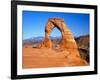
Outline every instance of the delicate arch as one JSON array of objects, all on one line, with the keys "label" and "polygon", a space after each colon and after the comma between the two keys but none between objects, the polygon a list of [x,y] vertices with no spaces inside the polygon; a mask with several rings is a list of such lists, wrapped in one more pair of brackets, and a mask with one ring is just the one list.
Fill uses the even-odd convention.
[{"label": "delicate arch", "polygon": [[77,48],[77,47],[76,43],[72,34],[68,28],[65,24],[64,20],[60,18],[50,18],[47,23],[45,29],[45,37],[42,45],[43,47],[52,48],[52,43],[50,37],[51,31],[52,33],[53,28],[58,27],[56,28],[60,30],[58,31],[60,31],[62,36],[62,40],[60,44],[60,48],[67,49]]},{"label": "delicate arch", "polygon": [[87,65],[87,62],[82,59],[81,58],[81,57],[77,48],[77,45],[71,32],[65,24],[64,20],[60,18],[50,18],[47,23],[45,29],[45,37],[43,42],[40,48],[46,48],[44,49],[51,48],[52,49],[53,48],[52,44],[53,44],[50,38],[50,33],[52,32],[53,28],[57,27],[57,30],[58,28],[62,35],[62,40],[59,46],[60,48],[57,50],[60,51],[58,50],[62,51],[62,54],[65,55],[65,56],[68,61],[65,61],[69,63],[68,64],[74,65],[79,65],[77,64],[83,65],[83,64]]}]

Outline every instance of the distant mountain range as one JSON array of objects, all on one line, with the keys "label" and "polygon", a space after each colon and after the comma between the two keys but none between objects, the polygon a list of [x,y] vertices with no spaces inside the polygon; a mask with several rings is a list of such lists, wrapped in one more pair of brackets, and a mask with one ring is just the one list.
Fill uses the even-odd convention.
[{"label": "distant mountain range", "polygon": [[26,44],[31,44],[35,42],[39,42],[43,41],[44,37],[40,36],[39,37],[35,37],[23,40],[23,43]]},{"label": "distant mountain range", "polygon": [[[41,43],[44,39],[44,37],[42,36],[38,36],[40,37],[35,37],[23,40],[23,44],[28,44]],[[50,37],[52,41],[54,41],[59,42],[61,39],[61,37]]]},{"label": "distant mountain range", "polygon": [[[78,47],[79,45],[81,49],[83,46],[85,49],[89,48],[89,35],[82,35],[84,36],[75,37],[76,43],[77,41]],[[42,36],[38,36],[40,37],[35,37],[23,40],[23,44],[28,44],[41,43],[44,39],[44,37]],[[57,37],[50,37],[53,42],[55,43],[59,43],[61,40],[61,36]],[[87,47],[85,46],[88,45]]]}]

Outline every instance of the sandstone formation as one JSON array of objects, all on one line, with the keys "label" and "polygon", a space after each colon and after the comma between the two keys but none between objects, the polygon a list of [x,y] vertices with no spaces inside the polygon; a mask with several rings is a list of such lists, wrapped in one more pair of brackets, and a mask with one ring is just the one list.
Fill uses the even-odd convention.
[{"label": "sandstone formation", "polygon": [[67,57],[67,59],[68,57],[71,62],[75,61],[73,62],[75,62],[76,59],[77,64],[79,62],[81,64],[87,64],[87,62],[81,59],[81,57],[79,53],[77,45],[74,39],[73,35],[69,29],[66,25],[63,19],[59,18],[49,18],[49,19],[46,25],[45,30],[45,38],[40,48],[48,48],[52,49],[53,44],[52,43],[51,38],[50,40],[50,35],[52,31],[55,27],[61,32],[62,38],[59,49],[58,50],[66,51]]},{"label": "sandstone formation", "polygon": [[77,49],[77,45],[71,32],[68,28],[64,22],[64,20],[60,18],[50,18],[47,23],[46,27],[45,28],[45,38],[43,44],[43,46],[48,48],[52,48],[52,43],[50,39],[50,35],[53,29],[56,27],[59,29],[62,35],[62,40],[60,46],[60,48],[65,49]]},{"label": "sandstone formation", "polygon": [[52,44],[53,45],[51,40],[50,39],[50,34],[55,27],[57,27],[60,31],[62,35],[62,39],[60,45],[60,49],[65,50],[66,50],[71,53],[77,53],[78,56],[80,56],[77,49],[77,45],[71,32],[68,28],[64,22],[64,20],[60,18],[50,18],[47,23],[47,24],[45,28],[45,38],[41,46],[43,48],[44,47],[48,48],[52,48]]}]

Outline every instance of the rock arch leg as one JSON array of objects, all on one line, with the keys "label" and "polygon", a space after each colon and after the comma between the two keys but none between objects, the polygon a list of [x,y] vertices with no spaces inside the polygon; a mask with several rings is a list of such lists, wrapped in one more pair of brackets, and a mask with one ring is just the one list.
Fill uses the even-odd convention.
[{"label": "rock arch leg", "polygon": [[45,28],[45,37],[41,47],[52,48],[52,42],[50,38],[50,34],[53,28],[54,28],[54,24],[49,20],[51,19],[49,19]]}]

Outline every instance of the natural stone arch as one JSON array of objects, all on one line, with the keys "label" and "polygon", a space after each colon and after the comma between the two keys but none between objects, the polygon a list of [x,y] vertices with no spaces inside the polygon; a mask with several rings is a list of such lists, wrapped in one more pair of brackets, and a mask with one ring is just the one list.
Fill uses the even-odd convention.
[{"label": "natural stone arch", "polygon": [[46,25],[45,30],[45,38],[42,45],[45,47],[50,48],[52,48],[52,43],[50,37],[51,31],[52,33],[53,28],[58,27],[56,28],[60,30],[58,31],[60,31],[62,36],[62,40],[60,44],[60,48],[67,49],[71,49],[69,48],[73,49],[71,48],[77,48],[77,46],[73,36],[71,32],[66,25],[63,19],[59,18],[49,18],[49,19]]},{"label": "natural stone arch", "polygon": [[68,66],[69,64],[69,66],[72,65],[70,66],[79,65],[87,65],[87,62],[81,58],[80,54],[79,53],[77,45],[71,32],[67,26],[66,25],[63,19],[59,18],[50,18],[47,23],[45,29],[45,37],[43,42],[40,47],[40,48],[44,48],[47,49],[48,52],[46,53],[48,54],[49,51],[48,50],[52,49],[50,50],[52,51],[53,50],[52,47],[52,42],[50,38],[50,33],[52,32],[53,28],[57,27],[60,31],[62,35],[62,39],[60,45],[60,50],[59,48],[58,51],[59,54],[59,49],[61,52],[60,53],[65,56],[66,60],[67,60],[65,64]]}]

